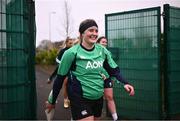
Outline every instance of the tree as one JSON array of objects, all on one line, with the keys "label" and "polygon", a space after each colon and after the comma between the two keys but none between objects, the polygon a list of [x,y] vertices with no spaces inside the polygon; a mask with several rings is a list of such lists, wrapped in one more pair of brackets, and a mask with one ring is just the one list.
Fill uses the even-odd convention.
[{"label": "tree", "polygon": [[60,34],[64,34],[61,36],[63,36],[65,40],[67,37],[71,37],[74,30],[73,25],[73,19],[71,13],[71,7],[68,1],[66,0],[65,0],[63,4],[63,10],[62,8],[63,12],[64,15],[62,16],[61,17],[60,21],[62,22],[62,26],[61,29]]}]

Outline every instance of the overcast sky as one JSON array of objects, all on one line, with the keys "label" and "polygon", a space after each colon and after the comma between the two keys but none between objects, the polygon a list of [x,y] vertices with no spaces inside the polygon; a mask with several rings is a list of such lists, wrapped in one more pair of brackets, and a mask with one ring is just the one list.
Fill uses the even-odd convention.
[{"label": "overcast sky", "polygon": [[[104,35],[105,33],[105,14],[112,13],[121,12],[125,11],[141,9],[161,6],[161,11],[163,8],[163,4],[169,4],[172,6],[180,7],[180,0],[68,0],[69,7],[71,10],[71,14],[72,20],[70,21],[74,23],[72,25],[73,29],[72,32],[71,37],[75,38],[79,35],[78,30],[79,25],[82,20],[89,18],[95,19],[99,27],[99,35]],[[64,33],[62,29],[62,20],[64,16],[64,0],[35,0],[36,18],[36,25],[37,29],[36,38],[36,46],[38,46],[40,42],[41,41],[45,39],[50,39],[53,41],[59,41],[65,39]]]}]

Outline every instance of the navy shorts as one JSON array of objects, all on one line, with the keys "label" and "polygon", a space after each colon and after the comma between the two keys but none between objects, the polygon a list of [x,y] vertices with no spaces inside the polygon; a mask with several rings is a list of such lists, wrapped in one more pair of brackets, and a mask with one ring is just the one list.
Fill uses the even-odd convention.
[{"label": "navy shorts", "polygon": [[80,95],[73,93],[74,94],[70,94],[69,96],[71,108],[71,111],[73,120],[79,120],[83,118],[90,117],[88,116],[100,117],[102,112],[103,104],[103,97],[100,98],[96,100],[91,100],[84,98]]}]

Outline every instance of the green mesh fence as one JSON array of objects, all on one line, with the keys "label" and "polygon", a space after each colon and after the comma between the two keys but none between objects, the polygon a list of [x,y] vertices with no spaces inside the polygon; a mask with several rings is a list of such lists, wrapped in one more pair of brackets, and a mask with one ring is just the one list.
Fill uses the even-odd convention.
[{"label": "green mesh fence", "polygon": [[114,83],[114,96],[116,104],[117,111],[120,118],[124,117],[127,119],[161,119],[161,105],[162,99],[161,94],[160,60],[160,48],[159,44],[160,40],[160,6],[155,8],[145,9],[126,12],[110,14],[105,14],[106,30],[106,35],[108,39],[108,47],[121,70],[122,74],[135,88],[135,97],[130,97],[125,91],[122,84]]},{"label": "green mesh fence", "polygon": [[34,67],[35,43],[35,13],[34,2],[31,0],[0,0],[0,120],[19,119],[36,119],[36,104],[35,71]]},{"label": "green mesh fence", "polygon": [[166,67],[164,67],[167,68],[165,83],[166,81],[166,90],[165,88],[166,94],[167,113],[168,118],[169,117],[173,117],[178,114],[180,115],[180,8],[174,7],[172,7],[167,4],[168,5],[164,5],[164,10],[165,14],[164,21],[165,19],[164,28],[164,33],[166,45],[167,46],[166,49],[167,60]]}]

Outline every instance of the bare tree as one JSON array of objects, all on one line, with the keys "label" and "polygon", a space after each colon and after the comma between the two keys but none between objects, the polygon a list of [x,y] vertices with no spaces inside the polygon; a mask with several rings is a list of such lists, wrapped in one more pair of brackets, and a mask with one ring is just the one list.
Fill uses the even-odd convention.
[{"label": "bare tree", "polygon": [[64,1],[63,10],[63,14],[65,15],[61,16],[60,20],[62,23],[60,34],[65,37],[66,40],[67,37],[71,37],[72,34],[74,30],[73,25],[73,19],[71,13],[71,7],[67,0]]}]

